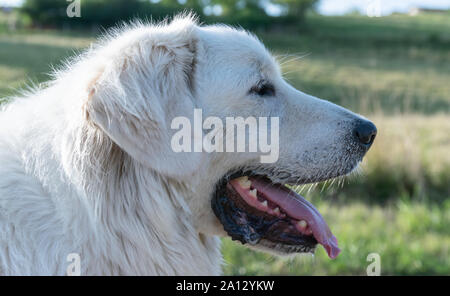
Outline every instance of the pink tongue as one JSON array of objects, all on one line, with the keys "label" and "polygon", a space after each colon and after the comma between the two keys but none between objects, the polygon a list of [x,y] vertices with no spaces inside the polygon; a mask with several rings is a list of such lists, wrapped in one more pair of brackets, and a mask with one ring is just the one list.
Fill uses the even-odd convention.
[{"label": "pink tongue", "polygon": [[314,237],[325,249],[331,259],[336,258],[340,252],[340,251],[336,237],[332,233],[324,219],[315,207],[300,195],[284,186],[278,185],[274,185],[267,179],[255,177],[257,178],[248,178],[252,181],[252,186],[274,203],[278,204],[290,217],[299,220],[305,220],[311,228]]}]

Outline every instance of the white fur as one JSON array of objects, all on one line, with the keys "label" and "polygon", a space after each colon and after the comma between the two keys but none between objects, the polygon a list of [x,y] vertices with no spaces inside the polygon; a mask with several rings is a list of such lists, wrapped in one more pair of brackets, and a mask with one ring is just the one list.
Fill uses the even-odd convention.
[{"label": "white fur", "polygon": [[[0,114],[0,275],[64,275],[69,264],[66,260],[69,253],[81,254],[81,275],[216,275],[221,273],[220,241],[217,235],[223,235],[223,229],[211,211],[210,200],[216,182],[234,167],[255,167],[260,156],[248,153],[173,153],[170,147],[170,139],[174,132],[170,128],[171,119],[177,116],[193,117],[193,108],[202,108],[204,116],[279,116],[281,120],[280,158],[275,167],[261,168],[272,172],[273,181],[289,178],[304,182],[336,176],[343,173],[360,160],[360,156],[342,158],[346,145],[342,139],[356,115],[335,105],[309,96],[293,89],[283,80],[276,63],[260,42],[248,33],[223,26],[199,27],[191,17],[180,17],[168,24],[152,25],[138,24],[117,30],[78,58],[67,63],[66,69],[56,74],[56,78],[45,86],[9,103]],[[253,98],[247,91],[261,78],[272,80],[277,90],[276,98]]]}]

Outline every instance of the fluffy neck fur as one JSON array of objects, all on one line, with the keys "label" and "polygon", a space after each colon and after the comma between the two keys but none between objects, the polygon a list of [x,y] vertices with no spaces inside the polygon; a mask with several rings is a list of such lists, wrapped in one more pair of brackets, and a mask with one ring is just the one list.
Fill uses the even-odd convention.
[{"label": "fluffy neck fur", "polygon": [[[165,46],[158,47],[154,56],[159,58],[152,67],[146,65],[144,74],[134,75],[136,79],[143,76],[142,87],[151,88],[149,82],[155,80],[156,86],[150,90],[158,89],[157,74],[158,65],[165,66],[173,62],[174,71],[192,63],[192,52],[186,45],[186,38],[192,34],[192,20],[186,20],[167,29],[139,27],[120,37],[115,35],[107,46],[95,48],[68,65],[69,71],[57,73],[57,78],[42,90],[31,91],[26,99],[17,99],[0,114],[0,230],[0,274],[65,274],[69,264],[66,260],[68,253],[78,253],[81,258],[81,274],[111,275],[162,275],[167,274],[200,275],[214,275],[220,273],[221,258],[218,238],[203,236],[194,226],[193,216],[186,202],[194,196],[192,188],[200,180],[181,181],[177,178],[170,178],[151,169],[151,164],[142,165],[142,160],[150,161],[145,157],[139,162],[121,149],[87,114],[85,108],[93,85],[108,64],[119,76],[129,63],[123,54],[136,49],[152,49],[152,46],[136,46],[145,41],[142,36],[150,36],[147,30],[154,30],[155,41],[167,43],[184,58],[174,61],[172,52]],[[137,90],[134,84],[121,84],[115,80],[111,84],[118,93],[130,85],[130,90]],[[145,152],[151,150],[152,142],[144,143],[133,137],[134,143],[144,147]],[[167,89],[180,93],[176,88],[163,83]],[[172,158],[155,157],[161,163]],[[146,97],[155,98],[149,89]],[[112,104],[113,100],[104,99],[103,103]],[[133,91],[128,97],[139,98]],[[164,163],[164,168],[176,166]],[[180,166],[187,163],[176,160]],[[151,56],[146,52],[143,57]]]},{"label": "fluffy neck fur", "polygon": [[194,229],[191,213],[186,203],[184,194],[191,191],[187,184],[162,176],[138,163],[112,142],[104,132],[87,121],[76,130],[72,156],[70,160],[76,176],[73,180],[79,180],[79,185],[83,190],[92,215],[94,230],[97,236],[98,247],[102,249],[103,256],[108,270],[97,270],[98,267],[92,267],[94,273],[133,274],[215,274],[221,272],[216,268],[220,266],[217,239],[203,236]]},{"label": "fluffy neck fur", "polygon": [[[221,258],[218,238],[203,236],[194,228],[192,214],[185,201],[190,192],[188,184],[159,175],[151,169],[140,164],[121,149],[100,129],[83,117],[82,109],[74,105],[70,107],[56,107],[60,98],[52,96],[52,87],[39,95],[25,99],[19,99],[9,105],[0,115],[1,128],[0,157],[2,164],[0,171],[0,226],[3,235],[0,241],[0,274],[65,274],[69,263],[66,259],[69,253],[81,254],[81,275],[214,275],[220,273]],[[14,118],[28,118],[18,123]],[[12,192],[10,187],[19,188]],[[46,114],[45,118],[38,114]]]}]

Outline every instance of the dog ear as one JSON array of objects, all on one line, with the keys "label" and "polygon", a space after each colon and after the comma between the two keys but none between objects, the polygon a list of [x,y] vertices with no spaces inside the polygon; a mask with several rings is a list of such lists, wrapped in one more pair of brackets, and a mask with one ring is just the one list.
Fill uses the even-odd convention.
[{"label": "dog ear", "polygon": [[195,36],[195,23],[190,19],[179,19],[164,27],[143,27],[132,30],[113,40],[109,49],[112,53],[105,51],[101,58],[107,62],[102,72],[89,86],[89,98],[85,105],[87,119],[100,128],[123,150],[139,162],[165,175],[178,177],[191,174],[198,170],[202,153],[175,153],[171,147],[171,138],[176,131],[170,128],[172,120],[179,115],[192,119],[194,111],[193,90],[193,77],[195,70],[197,40]]}]

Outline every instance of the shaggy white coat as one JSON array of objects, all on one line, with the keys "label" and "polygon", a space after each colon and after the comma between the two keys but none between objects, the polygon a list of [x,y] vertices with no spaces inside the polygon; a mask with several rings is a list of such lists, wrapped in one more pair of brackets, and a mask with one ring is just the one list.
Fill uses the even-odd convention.
[{"label": "shaggy white coat", "polygon": [[[348,146],[342,139],[356,115],[328,102],[317,99],[295,90],[284,81],[275,61],[259,41],[246,32],[223,26],[199,27],[191,17],[179,17],[169,24],[128,26],[114,32],[79,57],[68,62],[64,70],[57,73],[53,81],[4,106],[0,114],[0,275],[64,275],[70,263],[66,258],[71,252],[80,254],[81,275],[216,275],[221,273],[220,239],[216,235],[223,235],[223,229],[211,210],[210,201],[216,182],[233,168],[257,165],[260,155],[244,153],[174,153],[170,146],[171,135],[170,122],[176,116],[192,117],[194,108],[202,108],[204,116],[277,116],[281,118],[280,160],[275,165],[266,167],[274,181],[290,176],[304,182],[340,175],[361,160],[344,153]],[[275,98],[256,98],[248,92],[260,80],[271,80],[277,90]]]}]

